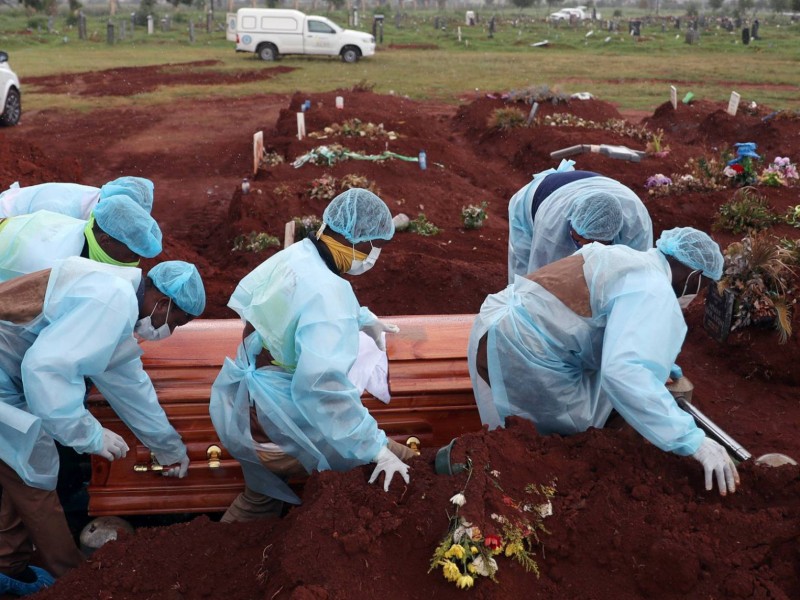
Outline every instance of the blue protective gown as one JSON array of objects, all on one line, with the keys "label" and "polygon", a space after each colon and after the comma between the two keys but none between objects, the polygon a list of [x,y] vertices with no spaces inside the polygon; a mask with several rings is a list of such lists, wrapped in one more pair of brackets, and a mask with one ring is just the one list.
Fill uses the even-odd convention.
[{"label": "blue protective gown", "polygon": [[86,241],[84,230],[87,221],[47,211],[39,211],[32,214],[19,216],[7,219],[0,224],[0,282],[6,281],[15,277],[52,267],[57,260],[80,255]]},{"label": "blue protective gown", "polygon": [[606,192],[615,195],[621,203],[623,214],[623,227],[612,242],[643,251],[653,248],[652,224],[648,211],[633,191],[615,180],[600,176],[577,180],[553,191],[537,208],[535,219],[532,214],[532,203],[537,189],[548,174],[555,173],[567,173],[574,170],[574,161],[563,160],[557,169],[550,169],[536,174],[531,182],[517,192],[509,201],[509,238],[508,263],[509,283],[513,282],[515,274],[522,276],[533,272],[545,265],[574,253],[575,247],[569,234],[570,225],[567,216],[576,198],[591,191]]},{"label": "blue protective gown", "polygon": [[51,182],[37,185],[21,187],[17,184],[12,185],[9,189],[0,194],[0,218],[30,214],[40,210],[46,210],[83,220],[88,220],[92,211],[99,201],[101,193],[101,188],[72,183]]},{"label": "blue protective gown", "polygon": [[140,348],[132,333],[139,315],[136,293],[141,277],[140,269],[107,265],[76,257],[55,263],[51,273],[41,314],[23,325],[0,320],[0,459],[13,468],[28,485],[47,490],[56,489],[58,459],[53,439],[82,453],[98,453],[102,448],[102,426],[84,406],[85,377],[89,377],[110,405],[141,442],[149,447],[161,464],[175,464],[185,456],[186,448],[159,403],[151,381],[142,366]]},{"label": "blue protective gown", "polygon": [[[584,257],[583,273],[589,292],[591,317],[579,316],[541,285],[519,275],[504,291],[487,297],[471,331],[468,354],[469,367],[481,418],[491,429],[502,425],[509,415],[523,416],[534,422],[541,433],[573,434],[604,425],[613,407],[630,425],[659,448],[682,455],[694,454],[704,437],[690,416],[679,408],[664,384],[685,337],[686,325],[671,285],[671,271],[664,255],[655,248],[643,253],[623,246],[604,246],[594,242],[578,252]],[[488,331],[487,352],[490,388],[476,372],[477,342]]]},{"label": "blue protective gown", "polygon": [[[210,411],[215,427],[226,447],[232,442],[239,450],[230,450],[242,464],[249,487],[269,496],[296,502],[266,469],[258,466],[248,422],[249,401],[255,404],[260,423],[271,440],[285,452],[297,458],[307,470],[344,470],[373,461],[387,441],[385,434],[361,402],[360,392],[347,377],[358,355],[360,326],[376,318],[367,308],[360,307],[349,283],[332,272],[326,265],[312,242],[306,239],[283,250],[260,265],[239,283],[228,305],[257,330],[240,346],[236,361],[227,360],[212,388]],[[254,369],[255,356],[263,345],[270,352],[276,366]],[[244,435],[245,443],[237,442]]]}]

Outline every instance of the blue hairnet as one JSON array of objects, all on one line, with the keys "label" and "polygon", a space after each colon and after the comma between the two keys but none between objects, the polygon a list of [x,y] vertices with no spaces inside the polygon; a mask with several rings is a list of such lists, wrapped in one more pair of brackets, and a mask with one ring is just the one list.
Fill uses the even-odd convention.
[{"label": "blue hairnet", "polygon": [[576,233],[585,238],[592,240],[609,241],[613,240],[623,227],[623,215],[622,206],[618,198],[611,194],[603,192],[592,192],[579,196],[573,203],[567,217]]},{"label": "blue hairnet", "polygon": [[205,308],[206,298],[204,287],[200,274],[194,265],[183,261],[164,261],[153,267],[147,275],[161,292],[172,299],[179,308],[194,316],[200,316]]},{"label": "blue hairnet", "polygon": [[123,243],[134,252],[142,257],[151,258],[159,254],[162,249],[162,235],[159,226],[149,213],[127,196],[117,195],[109,197],[98,203],[93,211],[95,221],[101,229],[115,239]]},{"label": "blue hairnet", "polygon": [[107,183],[101,187],[100,198],[101,201],[111,196],[118,195],[124,195],[129,197],[149,213],[152,211],[154,185],[152,181],[145,178],[130,176],[123,176]]},{"label": "blue hairnet", "polygon": [[359,188],[352,188],[335,197],[326,208],[323,214],[323,222],[336,232],[344,236],[353,244],[375,239],[390,240],[393,236],[395,228],[389,208],[378,196],[368,190]]},{"label": "blue hairnet", "polygon": [[680,262],[693,269],[702,271],[704,275],[716,281],[721,279],[723,272],[724,259],[717,243],[705,233],[694,228],[687,227],[671,229],[663,232],[655,246],[663,253],[671,256]]}]

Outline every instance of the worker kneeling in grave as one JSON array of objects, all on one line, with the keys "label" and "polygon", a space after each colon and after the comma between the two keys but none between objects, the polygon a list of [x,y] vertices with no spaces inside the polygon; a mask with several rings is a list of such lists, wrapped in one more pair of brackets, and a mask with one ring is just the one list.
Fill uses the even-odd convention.
[{"label": "worker kneeling in grave", "polygon": [[[205,290],[195,266],[181,261],[165,261],[153,267],[144,278],[138,268],[112,266],[78,257],[55,261],[53,267],[0,283],[0,489],[0,594],[29,595],[48,585],[84,559],[69,529],[56,490],[59,462],[55,441],[82,453],[96,454],[111,461],[125,456],[129,448],[121,436],[103,427],[84,405],[88,377],[131,431],[151,450],[162,465],[175,465],[165,469],[163,475],[182,478],[188,473],[189,460],[184,442],[167,418],[141,360],[142,352],[134,336],[153,341],[167,338],[173,330],[200,315],[205,307]],[[42,567],[30,565],[35,548]]]},{"label": "worker kneeling in grave", "polygon": [[639,251],[649,250],[653,244],[652,224],[648,211],[634,192],[617,181],[590,171],[576,171],[572,160],[562,160],[557,169],[549,169],[535,175],[532,181],[517,192],[509,202],[509,228],[508,267],[509,283],[513,282],[515,275],[524,276],[554,261],[568,256],[586,244],[596,241],[606,244],[624,245]]},{"label": "worker kneeling in grave", "polygon": [[246,328],[235,361],[227,358],[212,388],[210,415],[222,442],[241,464],[247,486],[222,517],[223,522],[245,521],[281,515],[285,502],[296,504],[301,502],[286,483],[290,477],[322,470],[345,470],[372,462],[377,463],[369,482],[373,483],[383,472],[385,491],[396,472],[408,483],[408,467],[404,462],[415,456],[412,450],[388,438],[361,402],[361,392],[348,375],[358,356],[360,330],[366,333],[384,350],[384,333],[399,331],[394,325],[383,323],[365,307],[361,308],[345,275],[362,275],[375,264],[382,246],[394,236],[391,212],[383,201],[368,190],[353,188],[334,198],[325,210],[321,229],[269,258],[240,282],[227,305],[241,316]]},{"label": "worker kneeling in grave", "polygon": [[487,297],[474,323],[469,342],[468,363],[481,420],[492,429],[502,426],[509,415],[531,419],[540,433],[569,435],[605,425],[613,409],[652,444],[663,450],[695,458],[704,466],[706,490],[711,490],[714,475],[721,495],[734,491],[740,479],[734,464],[722,446],[706,436],[689,414],[680,409],[664,384],[682,345],[687,329],[681,309],[698,294],[704,280],[719,280],[723,272],[723,258],[718,246],[707,234],[691,228],[678,228],[663,232],[655,248],[643,253],[624,246],[585,245],[581,250],[524,277],[517,277],[505,290]]}]

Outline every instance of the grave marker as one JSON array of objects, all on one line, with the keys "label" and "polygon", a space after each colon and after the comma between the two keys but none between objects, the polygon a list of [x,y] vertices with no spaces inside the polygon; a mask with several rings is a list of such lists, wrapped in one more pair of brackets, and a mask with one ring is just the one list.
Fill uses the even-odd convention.
[{"label": "grave marker", "polygon": [[298,112],[297,117],[298,139],[301,140],[306,136],[306,131],[304,113],[302,112]]},{"label": "grave marker", "polygon": [[670,86],[670,101],[674,110],[678,109],[677,108],[678,103],[677,90],[675,86]]},{"label": "grave marker", "polygon": [[526,124],[528,127],[532,123],[535,118],[539,108],[539,106],[538,102],[534,102],[530,111],[529,115],[527,119]]},{"label": "grave marker", "polygon": [[263,135],[263,130],[258,132],[253,135],[253,159],[254,157],[253,173],[254,177],[256,175],[264,152]]},{"label": "grave marker", "polygon": [[727,111],[731,116],[736,116],[737,111],[740,100],[740,96],[737,92],[733,91],[730,97],[728,106]]}]

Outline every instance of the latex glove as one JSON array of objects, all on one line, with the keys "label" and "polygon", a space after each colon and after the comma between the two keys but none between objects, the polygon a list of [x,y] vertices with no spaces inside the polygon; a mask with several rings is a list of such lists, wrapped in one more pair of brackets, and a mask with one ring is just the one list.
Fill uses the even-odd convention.
[{"label": "latex glove", "polygon": [[410,480],[408,473],[409,467],[398,458],[385,445],[373,461],[377,464],[369,480],[370,485],[377,480],[381,472],[385,472],[384,485],[384,491],[388,491],[390,483],[395,473],[399,473],[408,485]]},{"label": "latex glove", "polygon": [[698,450],[691,456],[703,465],[705,472],[705,489],[710,492],[713,488],[713,478],[715,474],[718,487],[722,496],[726,495],[728,491],[735,492],[736,485],[740,484],[740,479],[735,465],[725,449],[720,444],[705,436]]},{"label": "latex glove", "polygon": [[377,346],[381,351],[385,351],[386,349],[383,333],[385,332],[392,333],[399,333],[399,327],[394,324],[384,322],[376,319],[373,323],[363,326],[361,330],[374,340]]},{"label": "latex glove", "polygon": [[172,477],[183,478],[187,475],[190,462],[188,455],[184,455],[183,457],[177,465],[167,468],[162,471],[162,475],[168,477]]},{"label": "latex glove", "polygon": [[102,433],[102,449],[96,454],[110,461],[125,457],[129,448],[127,444],[122,437],[109,429],[103,428]]}]

